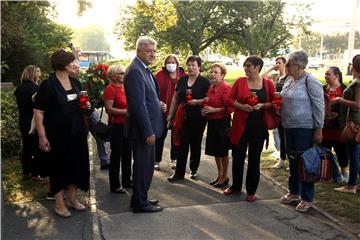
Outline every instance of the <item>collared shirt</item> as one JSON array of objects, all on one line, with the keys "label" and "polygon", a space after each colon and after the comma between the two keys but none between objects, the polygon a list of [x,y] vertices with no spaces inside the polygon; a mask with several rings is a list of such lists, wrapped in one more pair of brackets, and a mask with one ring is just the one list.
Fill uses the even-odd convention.
[{"label": "collared shirt", "polygon": [[227,115],[229,111],[226,111],[227,108],[226,99],[231,89],[231,87],[226,83],[225,83],[223,79],[217,88],[214,83],[211,85],[208,90],[207,95],[209,99],[209,106],[216,108],[221,108],[221,111],[215,113],[211,113],[207,115],[208,120],[209,119],[221,119],[227,117]]},{"label": "collared shirt", "polygon": [[150,76],[150,77],[152,80],[151,82],[154,88],[156,88],[154,81],[155,81],[154,77],[151,71],[145,63],[137,56],[136,57],[140,62],[143,66],[148,72]]}]

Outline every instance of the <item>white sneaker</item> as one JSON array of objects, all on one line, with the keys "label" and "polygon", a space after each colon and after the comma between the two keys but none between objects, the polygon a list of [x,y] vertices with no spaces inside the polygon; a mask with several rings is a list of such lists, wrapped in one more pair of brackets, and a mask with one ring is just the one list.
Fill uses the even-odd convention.
[{"label": "white sneaker", "polygon": [[160,162],[156,162],[154,167],[156,171],[157,170],[160,170]]},{"label": "white sneaker", "polygon": [[346,173],[342,174],[342,182],[348,182],[349,180],[349,175],[347,171]]},{"label": "white sneaker", "polygon": [[172,160],[170,161],[171,169],[176,169],[176,160]]},{"label": "white sneaker", "polygon": [[272,166],[273,167],[271,168],[278,169],[285,167],[285,165],[284,160],[279,160],[277,163]]}]

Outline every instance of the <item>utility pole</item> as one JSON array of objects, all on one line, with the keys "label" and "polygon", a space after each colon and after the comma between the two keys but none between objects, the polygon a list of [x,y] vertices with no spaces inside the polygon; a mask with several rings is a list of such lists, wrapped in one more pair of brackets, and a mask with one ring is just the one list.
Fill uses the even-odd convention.
[{"label": "utility pole", "polygon": [[321,33],[321,37],[320,52],[320,61],[322,64],[323,57],[323,53],[322,55],[323,51],[323,37],[324,35],[322,31]]},{"label": "utility pole", "polygon": [[348,43],[348,63],[351,63],[353,56],[354,49],[355,35],[356,15],[357,17],[356,12],[359,7],[359,0],[353,0],[352,9],[352,16],[350,26],[349,36]]}]

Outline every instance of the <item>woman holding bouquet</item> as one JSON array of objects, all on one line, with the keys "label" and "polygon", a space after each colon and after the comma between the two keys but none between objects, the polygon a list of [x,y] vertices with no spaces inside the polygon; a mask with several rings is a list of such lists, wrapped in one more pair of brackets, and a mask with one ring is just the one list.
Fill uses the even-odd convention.
[{"label": "woman holding bouquet", "polygon": [[108,70],[108,75],[111,81],[109,85],[105,88],[104,95],[104,104],[106,112],[108,115],[108,125],[112,127],[110,146],[111,150],[109,171],[110,191],[114,193],[125,193],[125,191],[121,186],[119,178],[120,162],[121,160],[122,179],[122,187],[131,187],[131,183],[130,179],[131,175],[131,154],[129,142],[124,136],[124,125],[127,113],[127,105],[123,81],[124,81],[125,69],[122,65],[113,65]]}]

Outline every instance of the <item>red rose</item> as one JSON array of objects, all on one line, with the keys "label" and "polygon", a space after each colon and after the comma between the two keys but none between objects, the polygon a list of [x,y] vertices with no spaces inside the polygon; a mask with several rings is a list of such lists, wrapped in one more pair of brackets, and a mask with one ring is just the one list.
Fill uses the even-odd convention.
[{"label": "red rose", "polygon": [[103,64],[99,64],[96,66],[96,70],[99,70],[103,68]]}]

